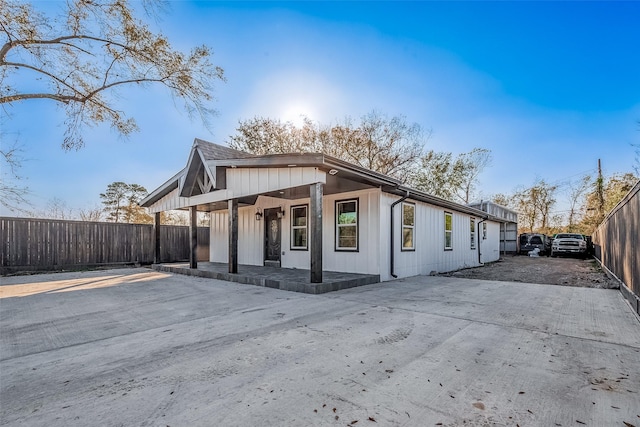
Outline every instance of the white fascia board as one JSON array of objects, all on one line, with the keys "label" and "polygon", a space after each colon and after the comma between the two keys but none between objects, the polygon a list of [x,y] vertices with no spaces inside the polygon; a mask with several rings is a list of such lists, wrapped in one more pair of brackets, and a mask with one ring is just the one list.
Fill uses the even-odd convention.
[{"label": "white fascia board", "polygon": [[[276,191],[317,183],[326,183],[326,173],[321,171],[316,168],[307,167],[300,171],[300,179],[286,180],[275,180],[278,182],[253,181],[246,187],[230,188],[218,190],[186,198],[188,206],[198,205],[224,201],[235,198],[259,195]],[[248,168],[230,169],[227,169],[227,184],[243,181],[241,176],[236,176],[235,179],[228,175],[237,174],[250,173]],[[292,168],[256,168],[254,173],[262,174],[277,173],[278,170],[288,172]],[[244,181],[249,181],[247,176],[246,175]]]},{"label": "white fascia board", "polygon": [[139,205],[145,207],[150,207],[146,205],[152,200],[162,198],[166,194],[168,194],[174,185],[179,187],[184,180],[182,175],[186,173],[186,169],[187,168],[183,169],[150,193],[143,199],[139,203]]},{"label": "white fascia board", "polygon": [[226,189],[218,190],[207,193],[194,196],[186,198],[188,206],[193,206],[229,200],[234,198],[234,194],[232,190]]}]

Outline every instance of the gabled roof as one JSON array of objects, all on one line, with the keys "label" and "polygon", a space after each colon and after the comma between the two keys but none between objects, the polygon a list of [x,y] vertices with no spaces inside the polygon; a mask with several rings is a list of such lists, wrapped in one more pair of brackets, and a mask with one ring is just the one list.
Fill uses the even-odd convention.
[{"label": "gabled roof", "polygon": [[203,156],[204,160],[214,160],[237,159],[255,157],[255,156],[245,152],[209,142],[196,138],[194,141],[194,147],[199,148]]},{"label": "gabled roof", "polygon": [[212,143],[196,138],[189,157],[189,162],[184,169],[151,193],[139,203],[142,207],[148,207],[175,189],[180,187],[180,180],[185,180],[189,172],[192,159],[196,156],[203,159],[209,168],[220,167],[248,168],[287,167],[300,167],[309,166],[316,167],[333,175],[337,172],[341,177],[364,184],[381,188],[385,192],[401,196],[406,196],[414,200],[421,201],[448,209],[502,222],[504,220],[482,210],[443,199],[403,185],[401,181],[383,174],[376,172],[324,154],[314,153],[299,153],[260,155],[255,155]]},{"label": "gabled roof", "polygon": [[[376,186],[395,187],[401,185],[400,181],[382,174],[357,166],[336,158],[322,154],[314,153],[299,153],[260,155],[252,155],[248,153],[195,138],[189,157],[188,163],[183,170],[164,183],[140,202],[141,206],[148,207],[175,189],[185,187],[185,181],[199,170],[199,159],[203,159],[205,164],[211,169],[216,166],[225,167],[250,168],[310,166],[317,167],[325,171],[334,169],[351,180]],[[194,184],[186,183],[188,189]]]}]

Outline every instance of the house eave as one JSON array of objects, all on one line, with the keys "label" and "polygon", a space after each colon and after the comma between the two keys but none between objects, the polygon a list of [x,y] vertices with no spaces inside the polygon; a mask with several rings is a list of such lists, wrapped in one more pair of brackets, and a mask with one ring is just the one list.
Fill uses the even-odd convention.
[{"label": "house eave", "polygon": [[444,208],[449,210],[468,214],[472,216],[498,222],[504,222],[505,220],[489,214],[481,210],[477,209],[444,199],[434,196],[406,186],[397,186],[399,187],[385,189],[384,191],[388,193],[400,196],[404,196],[408,193],[409,194],[408,198]]},{"label": "house eave", "polygon": [[176,174],[139,202],[139,206],[149,208],[156,202],[168,194],[172,191],[179,187],[179,183],[180,179],[185,172],[186,168]]},{"label": "house eave", "polygon": [[402,183],[398,180],[384,175],[349,163],[345,161],[323,154],[311,153],[299,153],[297,154],[278,154],[262,156],[250,158],[215,160],[209,160],[205,163],[210,166],[218,166],[236,168],[273,168],[296,167],[317,167],[325,172],[334,170],[339,174],[353,180],[375,186],[389,186],[396,187]]}]

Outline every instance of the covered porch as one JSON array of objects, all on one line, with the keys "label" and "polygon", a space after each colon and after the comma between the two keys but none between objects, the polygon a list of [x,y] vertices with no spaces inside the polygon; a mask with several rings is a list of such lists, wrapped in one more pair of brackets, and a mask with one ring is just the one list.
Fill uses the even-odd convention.
[{"label": "covered porch", "polygon": [[[160,212],[174,209],[189,210],[191,233],[191,252],[188,266],[195,274],[243,283],[250,283],[292,290],[306,288],[300,292],[319,293],[340,289],[330,272],[343,270],[345,258],[352,260],[359,249],[357,241],[346,249],[333,251],[323,247],[323,240],[330,242],[334,239],[334,223],[323,220],[323,211],[334,216],[335,206],[322,206],[328,201],[333,204],[339,195],[363,191],[379,191],[384,187],[396,187],[400,183],[390,178],[322,154],[301,153],[254,156],[221,146],[196,139],[185,168],[146,197],[140,204],[155,214],[156,237],[155,244],[155,263],[160,265],[158,231],[160,227]],[[199,268],[203,264],[197,260],[197,216],[199,212],[208,213],[212,222],[209,260],[217,265],[214,272]],[[259,279],[265,268],[278,266],[292,269],[299,275],[307,275],[298,279],[282,279],[276,282]],[[368,284],[381,280],[377,268],[351,268],[351,271],[377,274],[376,279],[369,279]],[[354,211],[352,216],[344,220],[356,221],[358,200],[347,206]],[[325,271],[326,256],[330,257],[332,267]],[[256,268],[260,269],[260,274],[244,274]],[[380,227],[378,223],[369,225],[372,232]],[[358,227],[340,229],[345,233]],[[352,287],[348,278],[344,287]],[[297,222],[292,224],[295,209]]]},{"label": "covered porch", "polygon": [[311,270],[249,265],[241,265],[237,273],[230,273],[228,263],[198,262],[196,268],[192,268],[189,263],[164,263],[152,265],[155,270],[173,273],[228,281],[238,283],[311,294],[319,294],[372,284],[380,282],[380,275],[372,275],[324,271],[321,282],[317,283],[311,282]]}]

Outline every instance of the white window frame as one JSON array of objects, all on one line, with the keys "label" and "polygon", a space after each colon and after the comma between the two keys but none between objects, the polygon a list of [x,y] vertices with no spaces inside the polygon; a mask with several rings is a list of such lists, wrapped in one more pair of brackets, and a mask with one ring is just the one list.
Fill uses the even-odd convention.
[{"label": "white window frame", "polygon": [[[290,249],[293,250],[308,250],[308,239],[309,235],[308,231],[309,211],[308,205],[303,205],[291,206],[291,226]],[[305,226],[294,225],[294,220],[295,218],[294,211],[298,209],[305,209]],[[295,230],[305,230],[306,238],[306,245],[302,246],[295,246]]]},{"label": "white window frame", "polygon": [[[453,213],[444,211],[444,250],[447,251],[453,250]],[[447,229],[447,217],[451,218],[450,219],[450,229]],[[449,240],[449,246],[447,246],[447,240]],[[446,239],[448,235],[449,239]]]},{"label": "white window frame", "polygon": [[[401,235],[402,242],[401,243],[401,251],[415,251],[415,219],[416,205],[411,203],[402,202]],[[405,207],[413,209],[413,224],[405,224]],[[411,246],[405,246],[405,239],[404,241],[405,230],[411,230]]]},{"label": "white window frame", "polygon": [[[356,197],[355,199],[339,200],[335,202],[335,251],[340,251],[359,252],[359,201]],[[349,203],[355,203],[355,213],[356,219],[355,223],[343,224],[339,224],[339,205],[346,204]],[[355,227],[355,247],[344,247],[340,246],[340,229],[347,227]]]},{"label": "white window frame", "polygon": [[471,251],[476,249],[476,225],[475,218],[471,216],[470,221],[470,247]]},{"label": "white window frame", "polygon": [[486,240],[487,238],[487,225],[486,221],[482,223],[483,225],[483,240]]}]

